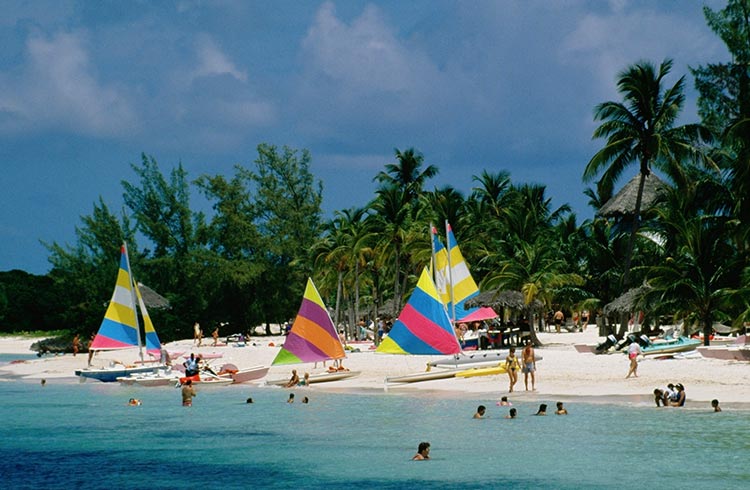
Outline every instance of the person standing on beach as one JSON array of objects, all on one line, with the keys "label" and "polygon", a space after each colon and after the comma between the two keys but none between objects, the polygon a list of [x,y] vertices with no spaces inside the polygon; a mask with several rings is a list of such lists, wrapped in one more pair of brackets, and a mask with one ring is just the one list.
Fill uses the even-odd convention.
[{"label": "person standing on beach", "polygon": [[561,310],[557,310],[554,315],[553,317],[556,330],[556,334],[561,332],[561,326],[564,319],[564,314]]},{"label": "person standing on beach", "polygon": [[632,342],[628,349],[628,355],[630,362],[630,367],[626,379],[630,378],[631,376],[638,377],[637,373],[638,363],[638,355],[640,355],[642,351],[638,342]]},{"label": "person standing on beach", "polygon": [[75,357],[79,351],[80,341],[80,339],[79,334],[76,334],[73,339],[72,343],[73,351],[73,356]]},{"label": "person standing on beach", "polygon": [[212,333],[213,342],[213,346],[217,346],[218,344],[219,332],[219,328],[218,325]]},{"label": "person standing on beach", "polygon": [[514,385],[518,382],[518,360],[515,354],[515,348],[511,346],[509,354],[506,358],[505,365],[509,378],[509,392],[513,392]]},{"label": "person standing on beach", "polygon": [[188,379],[182,387],[181,393],[182,395],[182,406],[192,406],[192,398],[196,396],[197,394],[192,384],[192,380]]},{"label": "person standing on beach", "polygon": [[522,370],[524,374],[525,390],[529,391],[528,379],[529,381],[529,374],[531,375],[532,391],[535,391],[535,371],[536,367],[535,362],[535,355],[532,343],[530,341],[522,351],[522,359],[523,365]]},{"label": "person standing on beach", "polygon": [[87,345],[88,357],[88,365],[90,368],[92,361],[95,352],[92,348],[93,343],[94,341],[95,335],[92,333],[89,340]]},{"label": "person standing on beach", "polygon": [[194,331],[194,345],[200,346],[201,332],[200,324],[197,322],[195,322],[193,327]]}]

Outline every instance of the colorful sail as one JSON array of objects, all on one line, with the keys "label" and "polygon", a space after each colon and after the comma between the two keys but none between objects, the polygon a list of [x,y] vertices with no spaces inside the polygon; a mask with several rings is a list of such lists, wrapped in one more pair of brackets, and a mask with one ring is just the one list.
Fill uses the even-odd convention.
[{"label": "colorful sail", "polygon": [[132,277],[130,273],[126,247],[123,243],[121,250],[121,259],[115,288],[110,302],[99,330],[92,343],[91,349],[98,350],[108,350],[138,347],[138,328],[136,316]]},{"label": "colorful sail", "polygon": [[322,299],[312,280],[308,279],[301,306],[283,345],[271,365],[290,364],[341,359],[345,357],[344,350],[333,323]]},{"label": "colorful sail", "polygon": [[[446,228],[448,243],[448,249],[441,243],[437,235],[437,230],[433,227],[433,247],[435,251],[436,282],[443,302],[452,316],[454,308],[456,321],[460,321],[467,316],[473,313],[477,308],[467,309],[463,306],[465,301],[479,293],[479,289],[472,277],[467,264],[461,252],[450,225],[446,223]],[[448,255],[450,249],[450,262]]]},{"label": "colorful sail", "polygon": [[139,283],[134,282],[134,287],[137,298],[140,311],[143,322],[145,335],[145,345],[148,352],[159,352],[161,344],[150,317],[148,313],[147,309],[139,288]]},{"label": "colorful sail", "polygon": [[453,327],[440,297],[427,269],[425,268],[412,295],[388,334],[375,351],[380,353],[430,355],[439,354],[455,354],[460,352],[461,348],[455,335]]}]

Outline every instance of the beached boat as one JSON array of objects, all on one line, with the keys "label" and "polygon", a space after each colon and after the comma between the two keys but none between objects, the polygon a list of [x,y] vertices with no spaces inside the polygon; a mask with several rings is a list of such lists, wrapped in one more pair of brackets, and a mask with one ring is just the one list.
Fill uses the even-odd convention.
[{"label": "beached boat", "polygon": [[388,377],[384,380],[386,384],[411,383],[428,381],[452,378],[455,377],[456,373],[464,371],[461,367],[460,369],[439,369],[406,375],[400,376]]},{"label": "beached boat", "polygon": [[[361,371],[336,371],[334,372],[326,372],[310,375],[308,379],[310,384],[322,383],[343,380],[361,375]],[[289,379],[277,379],[266,382],[267,385],[284,386],[288,383]]]},{"label": "beached boat", "polygon": [[[461,353],[451,356],[445,357],[429,362],[428,365],[432,367],[453,367],[466,366],[479,367],[485,365],[495,365],[499,363],[504,362],[509,352],[508,350],[497,350],[493,351],[487,351],[471,353]],[[535,353],[535,361],[541,361],[543,357]]]},{"label": "beached boat", "polygon": [[734,338],[731,345],[712,346],[704,347],[702,346],[697,348],[698,352],[704,357],[708,358],[712,358],[725,360],[750,361],[750,338],[746,335],[741,335],[741,336]]},{"label": "beached boat", "polygon": [[502,374],[506,374],[507,372],[506,364],[504,362],[495,366],[479,367],[475,367],[464,370],[456,373],[456,377],[465,378],[483,376],[495,375]]},{"label": "beached boat", "polygon": [[[144,336],[146,351],[159,352],[161,345],[136,282],[131,273],[126,244],[122,243],[120,265],[114,291],[101,325],[90,347],[92,351],[129,349],[138,348],[141,365],[125,365],[121,363],[113,362],[107,367],[76,370],[75,374],[83,380],[90,378],[105,382],[115,382],[118,377],[151,372],[167,367],[159,362],[146,366],[143,359]],[[139,311],[143,322],[143,336],[138,316]]]},{"label": "beached boat", "polygon": [[227,375],[231,377],[235,384],[239,384],[261,379],[266,376],[270,368],[269,366],[258,365],[243,369],[238,368],[233,364],[229,363],[223,365],[217,375]]},{"label": "beached boat", "polygon": [[117,377],[116,381],[125,386],[138,386],[147,387],[170,386],[174,386],[179,380],[179,371],[163,370],[161,369],[156,372],[152,372],[136,374],[132,374],[125,376]]},{"label": "beached boat", "polygon": [[694,350],[702,343],[698,340],[692,339],[682,336],[670,339],[658,339],[653,341],[649,341],[648,345],[640,347],[643,355],[661,355],[670,354]]},{"label": "beached boat", "polygon": [[[345,351],[328,311],[320,295],[311,278],[308,279],[302,301],[296,317],[280,351],[274,359],[272,365],[294,364],[329,361],[333,360],[336,371],[318,374],[310,376],[310,382],[334,381],[358,375],[359,372],[348,371],[339,362],[346,357]],[[288,380],[284,380],[281,384],[287,384]],[[270,382],[267,384],[275,384],[278,382]]]}]

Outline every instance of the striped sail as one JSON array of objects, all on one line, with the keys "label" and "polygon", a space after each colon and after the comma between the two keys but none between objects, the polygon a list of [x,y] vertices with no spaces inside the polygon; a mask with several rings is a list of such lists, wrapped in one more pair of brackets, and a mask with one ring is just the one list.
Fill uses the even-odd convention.
[{"label": "striped sail", "polygon": [[115,288],[103,320],[97,334],[92,342],[91,349],[98,350],[110,350],[137,347],[139,338],[135,307],[132,278],[130,273],[126,245],[121,246],[121,259]]},{"label": "striped sail", "polygon": [[[433,228],[432,236],[435,253],[436,283],[440,292],[441,299],[446,306],[449,312],[453,313],[453,305],[451,301],[451,286],[452,288],[452,298],[455,305],[456,322],[473,313],[476,309],[464,309],[464,302],[479,293],[479,289],[472,277],[467,264],[461,252],[450,225],[446,223],[446,229],[448,242],[448,249],[438,239],[437,230]],[[449,248],[450,252],[450,262],[448,255]]]},{"label": "striped sail", "polygon": [[134,282],[134,287],[136,294],[144,327],[145,335],[145,345],[148,352],[158,352],[160,349],[160,341],[156,332],[142,296],[137,282]]},{"label": "striped sail", "polygon": [[412,295],[388,334],[379,345],[375,352],[394,354],[414,354],[418,355],[451,354],[459,353],[461,349],[454,332],[452,324],[429,273],[425,267]]},{"label": "striped sail", "polygon": [[340,359],[345,357],[344,350],[329,314],[312,280],[309,277],[300,308],[282,348],[273,361],[271,365],[284,364],[291,364]]}]

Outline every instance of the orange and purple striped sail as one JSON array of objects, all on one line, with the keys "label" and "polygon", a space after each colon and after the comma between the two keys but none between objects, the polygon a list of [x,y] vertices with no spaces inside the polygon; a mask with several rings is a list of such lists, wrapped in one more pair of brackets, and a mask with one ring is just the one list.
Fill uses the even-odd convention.
[{"label": "orange and purple striped sail", "polygon": [[454,332],[453,326],[427,269],[425,268],[412,295],[388,334],[379,345],[375,352],[395,354],[412,354],[421,355],[452,354],[460,353],[461,349]]},{"label": "orange and purple striped sail", "polygon": [[309,277],[300,308],[282,348],[273,361],[271,365],[284,364],[291,364],[340,359],[345,357],[344,350],[333,323],[322,299],[312,280]]}]

